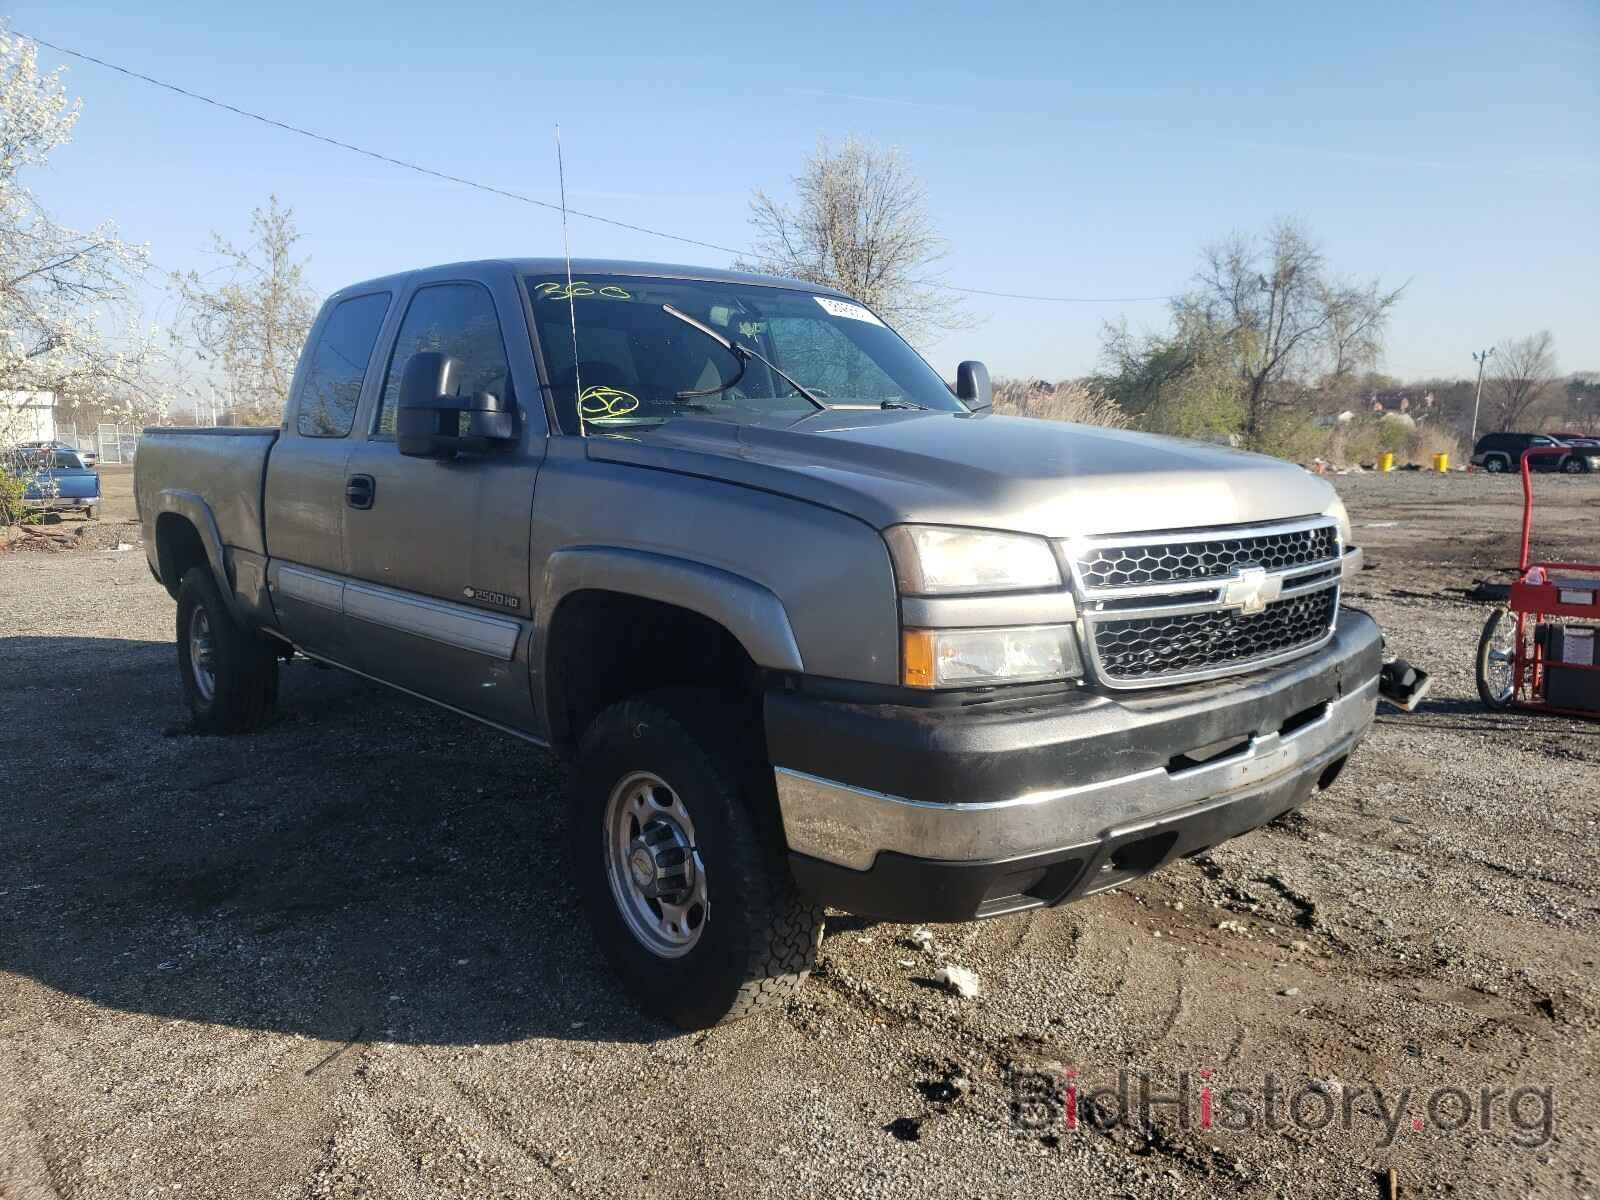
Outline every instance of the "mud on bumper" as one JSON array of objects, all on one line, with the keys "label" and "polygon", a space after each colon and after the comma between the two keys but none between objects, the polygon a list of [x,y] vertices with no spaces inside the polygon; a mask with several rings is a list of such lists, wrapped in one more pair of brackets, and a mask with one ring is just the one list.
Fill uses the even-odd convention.
[{"label": "mud on bumper", "polygon": [[1131,880],[1270,821],[1331,784],[1374,718],[1382,650],[1377,626],[1361,613],[1343,612],[1331,643],[1308,657],[1258,675],[1156,693],[1076,696],[1050,703],[927,709],[852,704],[776,692],[766,698],[766,726],[792,869],[798,882],[824,903],[856,913],[893,920],[958,921],[1067,902]]}]

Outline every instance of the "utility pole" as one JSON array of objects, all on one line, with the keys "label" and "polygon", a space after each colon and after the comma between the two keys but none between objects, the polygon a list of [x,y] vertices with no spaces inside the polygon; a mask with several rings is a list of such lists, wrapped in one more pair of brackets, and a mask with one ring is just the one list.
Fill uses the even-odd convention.
[{"label": "utility pole", "polygon": [[1495,353],[1495,348],[1491,347],[1479,352],[1473,352],[1472,356],[1478,365],[1478,371],[1471,432],[1469,439],[1468,455],[1476,444],[1476,429],[1478,421],[1484,371],[1487,360]]}]

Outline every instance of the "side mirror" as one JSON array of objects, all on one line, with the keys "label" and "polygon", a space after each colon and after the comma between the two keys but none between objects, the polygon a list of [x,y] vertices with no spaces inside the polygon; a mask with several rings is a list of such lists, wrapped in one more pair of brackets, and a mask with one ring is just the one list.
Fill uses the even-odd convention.
[{"label": "side mirror", "polygon": [[979,361],[963,361],[958,365],[956,381],[956,396],[972,411],[990,410],[993,401],[991,380],[985,365]]},{"label": "side mirror", "polygon": [[396,439],[399,452],[407,456],[445,458],[461,453],[484,453],[495,444],[515,440],[515,407],[500,397],[482,392],[464,396],[457,393],[462,373],[460,361],[435,351],[414,354],[404,368],[399,391],[396,419]]}]

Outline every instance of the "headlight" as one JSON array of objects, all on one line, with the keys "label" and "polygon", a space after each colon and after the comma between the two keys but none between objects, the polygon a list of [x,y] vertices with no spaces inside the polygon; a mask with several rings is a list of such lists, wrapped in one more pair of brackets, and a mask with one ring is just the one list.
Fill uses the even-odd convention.
[{"label": "headlight", "polygon": [[1061,584],[1060,572],[1048,541],[1027,535],[940,526],[900,525],[885,532],[901,595],[926,596],[1058,588]]},{"label": "headlight", "polygon": [[1352,543],[1352,526],[1345,505],[1339,497],[1335,496],[1331,502],[1323,511],[1323,515],[1333,518],[1337,524],[1342,546],[1348,548]]},{"label": "headlight", "polygon": [[1074,678],[1083,674],[1073,632],[1070,626],[1035,626],[1028,627],[940,630],[907,629],[903,632],[902,679],[905,686],[921,688],[967,687]]}]

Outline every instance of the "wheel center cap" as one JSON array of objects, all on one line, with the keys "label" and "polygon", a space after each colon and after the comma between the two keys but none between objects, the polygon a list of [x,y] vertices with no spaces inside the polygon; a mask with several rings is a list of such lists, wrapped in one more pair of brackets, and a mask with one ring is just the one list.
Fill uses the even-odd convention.
[{"label": "wheel center cap", "polygon": [[646,847],[640,846],[633,850],[629,858],[629,867],[635,883],[642,888],[648,888],[655,882],[657,871],[654,855]]}]

